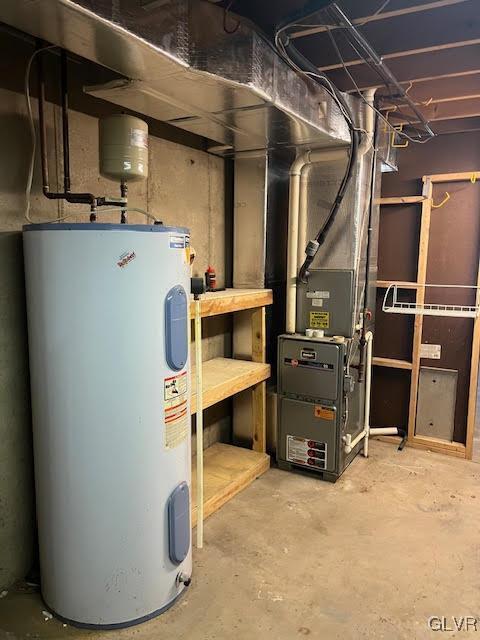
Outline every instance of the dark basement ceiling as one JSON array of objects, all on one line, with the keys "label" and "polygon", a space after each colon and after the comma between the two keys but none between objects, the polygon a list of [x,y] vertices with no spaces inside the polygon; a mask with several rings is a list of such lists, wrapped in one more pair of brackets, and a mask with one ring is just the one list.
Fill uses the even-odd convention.
[{"label": "dark basement ceiling", "polygon": [[[435,132],[439,134],[480,129],[480,0],[389,0],[336,0],[338,4],[368,40],[430,121]],[[340,89],[351,92],[355,90],[338,57],[325,30],[319,25],[294,30],[295,46],[320,69],[326,72]],[[274,34],[275,24],[307,3],[303,0],[280,0],[260,2],[256,0],[229,0],[221,3],[228,11],[226,18],[227,28],[235,28],[235,13],[248,17],[270,36]],[[343,58],[357,85],[362,89],[378,86],[378,77],[358,56],[337,31],[335,35]],[[309,25],[320,23],[321,13],[316,19],[307,21]]]}]

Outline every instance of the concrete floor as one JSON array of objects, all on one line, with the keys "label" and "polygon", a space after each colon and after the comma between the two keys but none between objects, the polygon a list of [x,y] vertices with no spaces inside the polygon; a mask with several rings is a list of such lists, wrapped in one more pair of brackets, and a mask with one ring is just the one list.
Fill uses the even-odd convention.
[{"label": "concrete floor", "polygon": [[216,640],[225,638],[290,640],[307,636],[332,640],[384,638],[388,640],[426,638],[434,636],[427,626],[429,616],[475,616],[480,620],[479,540],[480,506],[480,465],[424,451],[407,449],[400,453],[390,444],[373,442],[369,460],[358,457],[336,485],[272,469],[205,522],[205,549],[194,553],[195,576],[187,595],[171,610],[155,620],[127,630],[103,633],[79,631],[52,620],[45,622],[39,595],[12,592],[0,600],[0,639],[106,638],[146,640],[161,639]]}]

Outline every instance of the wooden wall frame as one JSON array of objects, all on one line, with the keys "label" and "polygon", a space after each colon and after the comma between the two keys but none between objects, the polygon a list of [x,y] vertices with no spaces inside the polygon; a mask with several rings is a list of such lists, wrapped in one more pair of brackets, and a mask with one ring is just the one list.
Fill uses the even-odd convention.
[{"label": "wooden wall frame", "polygon": [[[420,354],[422,341],[423,315],[415,315],[411,364],[406,362],[399,367],[399,362],[385,358],[374,358],[374,365],[406,369],[411,371],[411,378],[407,436],[409,445],[418,448],[427,449],[472,460],[476,412],[476,403],[480,353],[480,316],[474,319],[467,418],[466,443],[451,442],[427,436],[415,435],[418,388],[421,361]],[[387,287],[391,284],[396,284],[401,287],[415,289],[417,303],[424,304],[425,289],[422,285],[426,284],[430,223],[433,198],[433,185],[437,183],[469,181],[475,183],[478,175],[480,185],[480,171],[427,175],[422,177],[423,185],[422,194],[417,196],[406,196],[379,198],[378,203],[382,205],[421,204],[422,209],[416,282],[386,281],[377,281],[377,287]],[[477,306],[480,302],[480,260],[477,275]]]}]

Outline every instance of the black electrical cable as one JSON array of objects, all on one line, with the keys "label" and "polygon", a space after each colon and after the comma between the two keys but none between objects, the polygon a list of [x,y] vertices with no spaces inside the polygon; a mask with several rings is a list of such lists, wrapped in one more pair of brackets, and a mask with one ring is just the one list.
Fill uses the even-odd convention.
[{"label": "black electrical cable", "polygon": [[[318,3],[310,2],[305,9],[311,13],[296,17],[279,25],[276,32],[276,39],[279,37],[286,58],[294,68],[299,69],[327,90],[336,102],[345,118],[350,132],[351,141],[346,170],[336,196],[325,221],[317,233],[314,240],[309,242],[306,248],[306,256],[299,272],[299,281],[306,282],[308,278],[308,271],[320,247],[324,243],[329,231],[333,224],[353,175],[353,171],[357,161],[359,137],[350,108],[341,92],[333,85],[328,77],[322,73],[292,45],[286,33],[288,26],[307,17],[318,10]],[[314,4],[317,7],[314,12]]]}]

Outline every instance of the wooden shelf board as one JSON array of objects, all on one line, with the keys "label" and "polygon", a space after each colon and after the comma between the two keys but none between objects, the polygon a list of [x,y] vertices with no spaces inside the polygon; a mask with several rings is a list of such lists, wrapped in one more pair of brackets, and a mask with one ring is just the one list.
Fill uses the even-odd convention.
[{"label": "wooden shelf board", "polygon": [[410,204],[421,203],[426,199],[425,196],[419,195],[414,196],[387,197],[377,199],[379,200],[376,202],[381,205],[393,205]]},{"label": "wooden shelf board", "polygon": [[[216,511],[237,494],[252,483],[255,479],[267,471],[270,466],[270,457],[266,453],[261,453],[238,447],[221,443],[216,443],[204,451],[204,517],[206,518]],[[192,526],[196,525],[196,457],[194,456],[192,464],[192,485],[191,489],[192,503]]]},{"label": "wooden shelf board", "polygon": [[441,174],[435,174],[423,177],[423,181],[425,182],[429,180],[433,183],[443,182],[447,182],[470,181],[474,176],[476,177],[480,176],[480,170],[475,171]]},{"label": "wooden shelf board", "polygon": [[375,285],[379,288],[387,288],[391,285],[396,285],[400,288],[405,289],[417,289],[420,285],[418,283],[405,281],[387,280],[377,280]]},{"label": "wooden shelf board", "polygon": [[[407,440],[406,447],[431,451],[437,453],[444,454],[460,458],[465,458],[466,456],[465,447],[459,443],[452,443],[458,446],[450,447],[444,447],[436,446],[434,443],[422,441],[418,441],[414,438],[413,440]],[[371,438],[384,442],[398,444],[401,442],[401,438],[397,436],[381,436],[383,435],[375,436],[375,435]]]},{"label": "wooden shelf board", "polygon": [[[201,317],[207,317],[270,305],[273,303],[273,294],[271,289],[227,289],[223,291],[213,292],[207,292],[201,296]],[[193,319],[195,311],[195,306],[192,298],[190,305],[190,315]]]},{"label": "wooden shelf board", "polygon": [[[270,364],[225,358],[214,358],[203,363],[203,405],[204,409],[259,383],[270,377]],[[192,367],[191,380],[192,387],[191,406],[191,414],[196,413],[196,380],[195,369]]]},{"label": "wooden shelf board", "polygon": [[401,360],[382,357],[373,357],[373,365],[392,368],[401,369],[412,370],[413,366],[412,362]]}]

